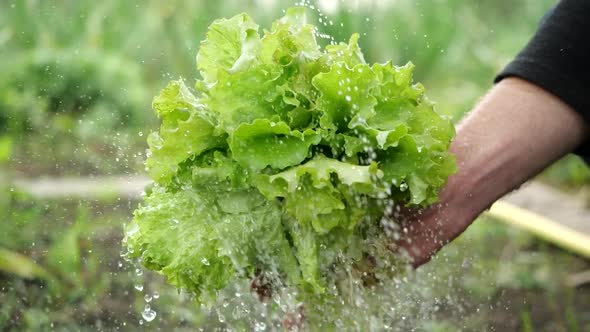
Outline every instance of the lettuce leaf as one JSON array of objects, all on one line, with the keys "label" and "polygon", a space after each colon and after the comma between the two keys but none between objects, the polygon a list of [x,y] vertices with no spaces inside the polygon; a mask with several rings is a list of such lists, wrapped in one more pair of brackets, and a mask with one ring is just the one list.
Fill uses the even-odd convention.
[{"label": "lettuce leaf", "polygon": [[242,71],[247,68],[254,59],[257,51],[260,46],[260,38],[258,34],[258,25],[246,14],[242,14],[234,16],[230,19],[223,19],[217,20],[210,25],[207,37],[201,44],[199,52],[197,55],[197,66],[206,82],[213,83],[217,81],[219,71],[234,72]]},{"label": "lettuce leaf", "polygon": [[183,80],[171,82],[153,101],[153,106],[157,114],[162,120],[160,131],[152,133],[148,136],[148,144],[150,148],[146,164],[146,168],[153,179],[157,182],[164,183],[170,180],[177,171],[180,163],[192,156],[197,155],[211,148],[222,145],[224,140],[222,136],[214,136],[214,130],[215,126],[212,117],[208,116],[206,109],[198,101],[185,85]]},{"label": "lettuce leaf", "polygon": [[304,160],[308,155],[310,146],[318,144],[321,138],[315,131],[308,129],[302,132],[297,130],[292,130],[287,123],[280,121],[276,123],[267,119],[258,119],[249,124],[247,123],[242,124],[231,134],[229,142],[229,147],[233,155],[233,158],[247,168],[257,171],[264,169],[267,166],[277,169],[281,169],[298,164]]},{"label": "lettuce leaf", "polygon": [[285,198],[285,212],[298,221],[305,224],[311,224],[314,230],[321,235],[327,233],[336,226],[352,229],[360,220],[365,213],[355,213],[363,207],[355,201],[363,194],[371,194],[378,192],[375,181],[382,173],[377,167],[377,163],[367,166],[352,165],[319,155],[312,160],[302,165],[293,167],[286,171],[271,176],[267,175],[260,175],[257,187],[269,200],[278,197]]}]

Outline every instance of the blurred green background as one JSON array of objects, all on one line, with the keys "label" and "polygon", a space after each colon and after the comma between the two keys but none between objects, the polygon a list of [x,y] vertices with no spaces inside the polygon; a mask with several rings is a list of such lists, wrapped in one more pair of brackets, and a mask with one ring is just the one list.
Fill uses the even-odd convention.
[{"label": "blurred green background", "polygon": [[[0,132],[5,146],[10,139],[13,146],[10,167],[24,175],[141,172],[145,138],[139,133],[153,130],[158,123],[150,109],[151,98],[171,79],[182,77],[191,80],[196,76],[195,56],[207,27],[213,19],[247,11],[264,28],[296,2],[276,0],[173,1],[114,1],[34,0],[0,2]],[[308,10],[321,31],[339,41],[346,41],[353,32],[361,32],[361,44],[368,62],[381,62],[391,59],[399,65],[411,60],[417,65],[416,79],[426,85],[430,97],[438,103],[438,110],[458,121],[491,85],[494,76],[523,46],[534,31],[542,15],[554,4],[555,0],[498,1],[434,0],[414,1],[410,0],[354,1],[323,0],[313,4],[329,17],[323,20],[316,9]],[[590,175],[582,166],[565,167],[566,176],[556,174],[559,180],[580,183],[590,181]],[[53,154],[47,155],[46,146],[51,146]],[[579,160],[569,162],[580,166]]]},{"label": "blurred green background", "polygon": [[[14,189],[9,179],[48,176],[85,176],[142,174],[147,134],[159,124],[150,108],[151,99],[169,80],[182,77],[192,81],[197,75],[195,57],[208,25],[215,19],[246,11],[264,28],[296,2],[275,0],[164,1],[108,0],[0,0],[0,330],[77,330],[192,329],[208,321],[206,314],[152,273],[137,277],[133,266],[119,258],[122,229],[137,202],[116,196],[93,199],[39,199]],[[543,14],[555,4],[555,0],[416,0],[348,1],[326,0],[306,2],[313,22],[322,33],[344,42],[354,32],[362,33],[360,42],[368,62],[383,62],[389,59],[400,65],[411,60],[416,66],[416,80],[425,84],[429,97],[438,103],[438,111],[458,122],[491,85],[493,78],[528,41]],[[452,286],[458,288],[467,311],[451,311],[450,317],[433,312],[424,329],[439,331],[497,326],[529,331],[589,331],[588,301],[580,307],[580,296],[564,283],[562,273],[586,264],[575,257],[513,231],[479,222],[465,237],[472,239],[469,255],[482,258],[480,265],[467,269]],[[542,179],[565,189],[590,187],[590,170],[576,157],[570,156],[544,173]],[[447,262],[421,270],[416,277],[426,283],[431,272],[460,267],[468,257],[458,251],[459,243],[447,249]],[[145,303],[144,294],[160,291],[161,298],[153,301],[159,315],[155,322],[139,324]],[[512,250],[502,256],[483,247],[489,237]],[[524,253],[523,266],[533,268],[514,271],[511,261]],[[535,310],[530,301],[551,302],[549,312]],[[510,301],[511,310],[493,311],[491,302],[506,306]],[[133,288],[140,282],[146,289],[140,293]],[[576,261],[562,268],[553,265]],[[331,39],[319,37],[326,44]],[[548,319],[551,324],[538,324]]]}]

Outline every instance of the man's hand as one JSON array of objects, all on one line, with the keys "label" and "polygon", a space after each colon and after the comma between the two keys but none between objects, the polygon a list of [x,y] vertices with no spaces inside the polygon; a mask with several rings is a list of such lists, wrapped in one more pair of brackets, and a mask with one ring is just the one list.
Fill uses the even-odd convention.
[{"label": "man's hand", "polygon": [[451,177],[440,195],[441,202],[425,210],[406,213],[401,222],[401,239],[397,244],[408,252],[416,267],[426,262],[440,249],[463,232],[481,212],[490,207],[498,198],[515,189],[555,161],[581,144],[587,136],[588,132],[583,119],[566,104],[556,97],[529,82],[516,78],[507,78],[497,84],[459,126],[456,137],[451,146],[451,150],[456,156],[459,169],[458,173]]}]

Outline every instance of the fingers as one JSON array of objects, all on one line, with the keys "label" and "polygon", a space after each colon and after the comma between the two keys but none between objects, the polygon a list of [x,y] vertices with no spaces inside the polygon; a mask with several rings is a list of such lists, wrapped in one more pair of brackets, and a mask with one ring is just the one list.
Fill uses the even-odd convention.
[{"label": "fingers", "polygon": [[273,286],[271,282],[265,273],[261,270],[257,270],[254,277],[251,281],[250,287],[252,292],[256,294],[258,298],[261,302],[267,302],[271,300],[273,293]]},{"label": "fingers", "polygon": [[405,217],[400,219],[400,238],[396,244],[410,256],[412,264],[415,268],[427,262],[445,245],[455,238],[465,230],[469,224],[467,220],[459,216],[455,216],[445,205],[437,204],[428,209],[419,211],[415,210]]},{"label": "fingers", "polygon": [[[256,295],[261,302],[269,303],[274,294],[273,289],[275,290],[276,285],[273,285],[272,279],[268,274],[261,270],[257,269],[252,280],[251,279],[250,287],[251,291]],[[287,331],[299,331],[304,329],[306,321],[305,311],[303,305],[299,305],[296,309],[286,313],[282,321],[283,328]]]},{"label": "fingers", "polygon": [[286,331],[299,331],[304,329],[306,320],[305,311],[303,305],[299,305],[296,310],[291,312],[287,313],[283,319],[282,323],[283,327]]},{"label": "fingers", "polygon": [[416,221],[407,227],[407,232],[398,243],[401,248],[404,249],[411,259],[411,263],[415,268],[429,261],[433,255],[437,252],[449,241],[444,234],[444,230],[440,227],[440,223],[431,219],[427,219]]},{"label": "fingers", "polygon": [[429,209],[421,211],[417,210],[413,211],[406,217],[400,219],[400,239],[397,244],[402,249],[409,255],[413,266],[417,267],[429,261],[432,255],[434,255],[443,245],[442,241],[439,239],[442,228],[442,223],[437,220],[437,214],[440,209],[437,205]]}]

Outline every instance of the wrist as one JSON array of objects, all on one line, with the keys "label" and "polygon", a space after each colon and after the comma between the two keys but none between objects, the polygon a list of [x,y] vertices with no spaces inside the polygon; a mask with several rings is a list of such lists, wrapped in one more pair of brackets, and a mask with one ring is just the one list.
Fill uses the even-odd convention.
[{"label": "wrist", "polygon": [[475,218],[503,195],[517,188],[524,182],[537,174],[550,164],[579,145],[586,135],[584,122],[578,114],[556,97],[525,81],[510,77],[498,84],[479,104],[458,128],[456,138],[452,143],[450,150],[457,156],[458,172],[450,178],[441,195],[441,201],[452,209],[457,209],[468,218]]}]

